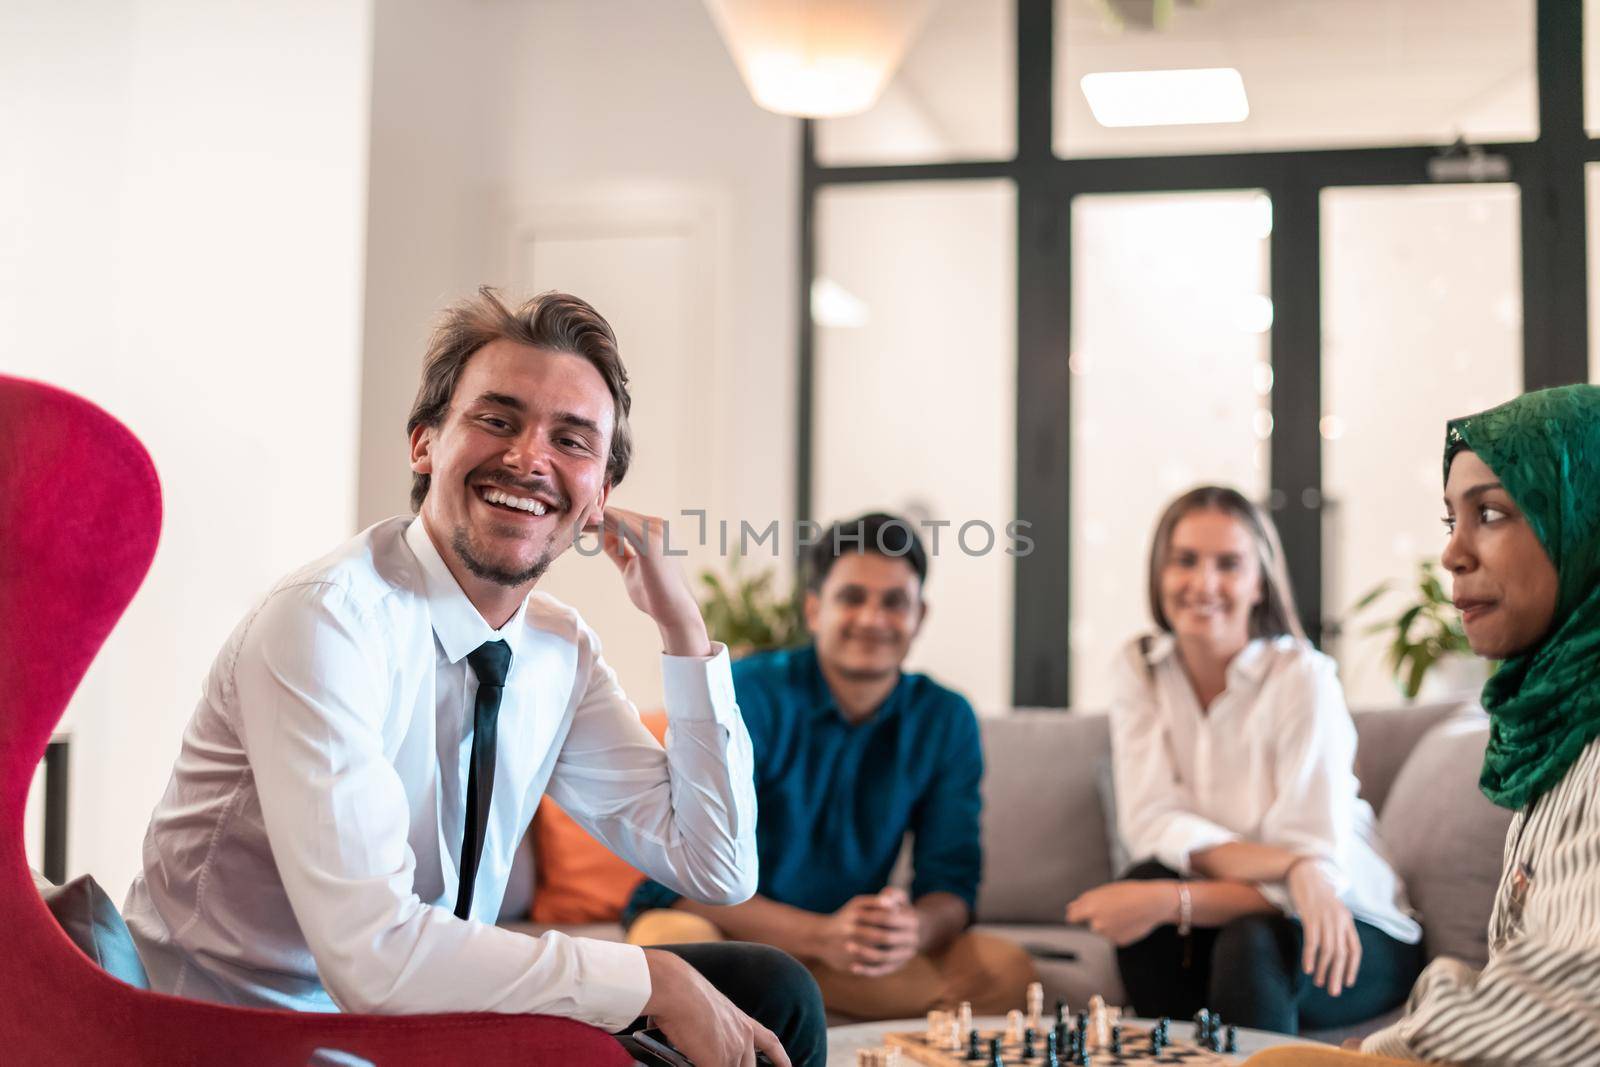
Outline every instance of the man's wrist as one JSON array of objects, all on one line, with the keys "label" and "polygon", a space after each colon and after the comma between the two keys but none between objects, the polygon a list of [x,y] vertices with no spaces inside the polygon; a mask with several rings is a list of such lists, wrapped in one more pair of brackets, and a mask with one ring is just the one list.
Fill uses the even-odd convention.
[{"label": "man's wrist", "polygon": [[713,653],[713,646],[703,621],[697,619],[698,625],[682,623],[674,624],[658,624],[665,655],[690,658],[709,658]]}]

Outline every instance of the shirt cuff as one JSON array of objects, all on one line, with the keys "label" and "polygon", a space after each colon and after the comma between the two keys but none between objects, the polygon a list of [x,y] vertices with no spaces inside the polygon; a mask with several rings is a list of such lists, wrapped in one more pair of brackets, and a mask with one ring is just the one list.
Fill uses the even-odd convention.
[{"label": "shirt cuff", "polygon": [[642,948],[622,943],[575,937],[572,942],[578,953],[582,976],[578,984],[582,991],[583,1021],[613,1033],[622,1030],[641,1015],[652,991],[646,959]]},{"label": "shirt cuff", "polygon": [[731,674],[731,667],[726,645],[713,641],[711,657],[662,656],[663,689],[669,721],[697,721],[730,723],[737,720],[737,705]]}]

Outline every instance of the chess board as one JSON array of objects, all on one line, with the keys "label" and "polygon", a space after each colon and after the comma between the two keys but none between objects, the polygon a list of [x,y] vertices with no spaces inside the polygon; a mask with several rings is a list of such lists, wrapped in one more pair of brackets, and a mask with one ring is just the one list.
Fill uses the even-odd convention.
[{"label": "chess board", "polygon": [[[1212,1052],[1176,1035],[1161,1053],[1152,1055],[1149,1049],[1149,1029],[1123,1025],[1123,1053],[1114,1056],[1107,1047],[1093,1051],[1090,1060],[1092,1067],[1137,1067],[1221,1067],[1243,1063],[1244,1056]],[[933,1047],[927,1041],[925,1032],[890,1032],[884,1036],[885,1044],[901,1049],[901,1054],[912,1062],[927,1067],[989,1067],[987,1052],[990,1038],[1003,1038],[1002,1030],[980,1030],[980,1046],[986,1057],[974,1063],[966,1058],[966,1049],[951,1051]],[[1039,1067],[1043,1062],[1043,1043],[1036,1043],[1036,1056],[1031,1060],[1022,1059],[1022,1043],[1002,1043],[1001,1050],[1005,1067]]]}]

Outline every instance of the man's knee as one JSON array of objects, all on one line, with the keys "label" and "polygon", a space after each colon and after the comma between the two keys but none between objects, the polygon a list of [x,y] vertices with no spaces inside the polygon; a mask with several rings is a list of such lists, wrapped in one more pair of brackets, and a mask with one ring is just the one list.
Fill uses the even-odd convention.
[{"label": "man's knee", "polygon": [[1003,1012],[1023,1003],[1027,986],[1038,978],[1034,961],[1026,949],[1007,938],[979,932],[968,931],[959,936],[938,958],[937,962],[943,981],[942,1000],[953,1003],[968,1001],[985,1013]]},{"label": "man's knee", "polygon": [[708,919],[677,909],[653,909],[641,913],[628,928],[627,939],[629,944],[640,946],[718,942],[724,940],[721,931]]}]

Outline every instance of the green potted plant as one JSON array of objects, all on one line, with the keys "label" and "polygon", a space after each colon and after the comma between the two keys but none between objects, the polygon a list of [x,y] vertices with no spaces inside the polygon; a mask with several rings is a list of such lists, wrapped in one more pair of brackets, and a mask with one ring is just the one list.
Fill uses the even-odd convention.
[{"label": "green potted plant", "polygon": [[788,647],[803,642],[806,636],[799,589],[785,596],[775,589],[776,573],[769,568],[750,574],[742,572],[739,555],[730,558],[726,577],[708,569],[698,576],[703,588],[699,602],[711,638],[725,644],[734,658],[765,650]]},{"label": "green potted plant", "polygon": [[[1419,563],[1416,584],[1407,591],[1412,598],[1396,616],[1370,626],[1365,632],[1369,634],[1388,634],[1390,639],[1385,658],[1397,684],[1407,700],[1415,700],[1430,672],[1443,672],[1449,665],[1470,664],[1473,677],[1451,679],[1460,688],[1481,681],[1459,615],[1443,585],[1434,559],[1425,559]],[[1373,588],[1354,605],[1351,615],[1358,615],[1389,594],[1402,591],[1398,582],[1385,581]]]}]

